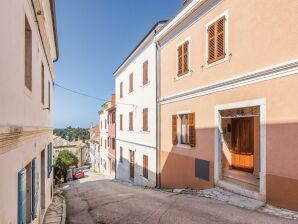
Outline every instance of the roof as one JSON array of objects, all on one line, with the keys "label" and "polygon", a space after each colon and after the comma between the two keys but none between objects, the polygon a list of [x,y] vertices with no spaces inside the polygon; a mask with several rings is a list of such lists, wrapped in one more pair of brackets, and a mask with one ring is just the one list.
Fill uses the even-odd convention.
[{"label": "roof", "polygon": [[176,14],[176,15],[171,18],[158,32],[156,35],[156,40],[157,40],[161,39],[171,31],[196,9],[200,6],[205,2],[208,0],[188,0],[183,6]]},{"label": "roof", "polygon": [[55,0],[50,0],[51,11],[52,15],[51,17],[52,17],[53,30],[55,39],[56,56],[56,59],[53,61],[56,62],[58,60],[59,56],[58,39],[57,30],[56,17]]},{"label": "roof", "polygon": [[138,44],[131,52],[124,60],[117,68],[113,73],[114,75],[124,64],[135,52],[140,46],[147,38],[156,28],[158,26],[162,24],[164,24],[168,21],[166,20],[161,20],[154,24],[154,25],[150,30],[145,36]]}]

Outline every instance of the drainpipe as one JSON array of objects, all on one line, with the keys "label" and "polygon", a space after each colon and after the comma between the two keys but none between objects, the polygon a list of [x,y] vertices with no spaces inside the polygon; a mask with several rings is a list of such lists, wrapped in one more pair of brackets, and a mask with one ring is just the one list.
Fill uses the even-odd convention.
[{"label": "drainpipe", "polygon": [[161,187],[160,174],[160,104],[158,101],[160,97],[160,44],[157,40],[156,42],[156,187],[159,188]]}]

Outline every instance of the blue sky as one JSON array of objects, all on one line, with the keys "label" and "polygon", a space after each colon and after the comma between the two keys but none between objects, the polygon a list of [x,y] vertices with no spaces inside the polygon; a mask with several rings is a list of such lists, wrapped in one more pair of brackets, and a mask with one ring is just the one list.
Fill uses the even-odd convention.
[{"label": "blue sky", "polygon": [[[147,33],[157,21],[171,18],[181,8],[183,0],[75,0],[56,0],[56,7],[59,49],[60,55],[59,60],[55,64],[56,77],[55,82],[66,87],[91,95],[109,100],[115,88],[113,73],[123,60]],[[88,98],[68,92],[55,86],[54,91],[54,128],[62,128],[70,125],[73,127],[89,127],[92,121],[94,123],[98,121],[98,110],[103,102]]]}]

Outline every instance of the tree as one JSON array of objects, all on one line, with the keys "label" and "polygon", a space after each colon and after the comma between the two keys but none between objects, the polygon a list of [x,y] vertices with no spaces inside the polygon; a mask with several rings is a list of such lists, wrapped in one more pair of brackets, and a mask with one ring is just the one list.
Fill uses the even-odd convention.
[{"label": "tree", "polygon": [[63,178],[64,176],[64,182],[66,182],[67,173],[68,169],[72,166],[77,166],[78,162],[78,159],[75,154],[68,150],[63,150],[59,152],[57,159],[54,166],[55,174],[60,180],[62,176]]}]

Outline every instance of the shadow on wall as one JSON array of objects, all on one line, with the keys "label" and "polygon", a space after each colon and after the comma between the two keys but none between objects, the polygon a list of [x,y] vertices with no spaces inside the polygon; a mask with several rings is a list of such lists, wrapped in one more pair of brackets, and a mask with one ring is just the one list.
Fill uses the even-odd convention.
[{"label": "shadow on wall", "polygon": [[[298,155],[298,123],[281,123],[277,124],[266,124],[266,171],[266,201],[274,205],[298,211],[298,165],[297,161]],[[161,162],[161,187],[166,188],[181,188],[204,189],[214,187],[214,159],[215,155],[214,134],[214,127],[209,128],[196,129],[196,146],[192,148],[188,148],[176,146],[172,146],[171,138],[171,132],[168,136],[168,138],[163,140],[162,145],[171,145],[171,150],[161,148],[160,154]]]},{"label": "shadow on wall", "polygon": [[133,182],[134,184],[139,185],[152,187],[156,187],[156,172],[153,171],[148,168],[144,168],[143,164],[139,164],[135,162],[134,162],[133,166],[128,159],[123,158],[121,163],[121,161],[120,160],[117,164],[116,171],[116,179]]}]

